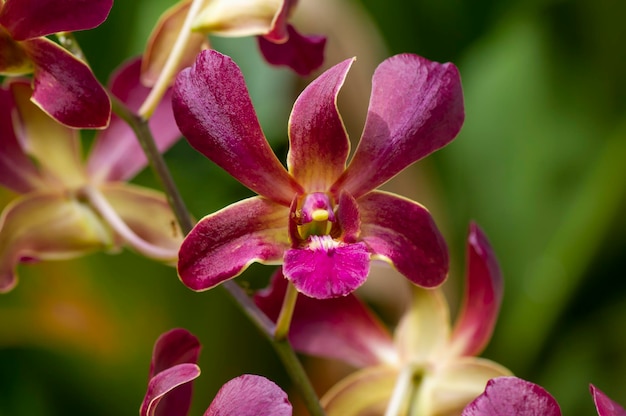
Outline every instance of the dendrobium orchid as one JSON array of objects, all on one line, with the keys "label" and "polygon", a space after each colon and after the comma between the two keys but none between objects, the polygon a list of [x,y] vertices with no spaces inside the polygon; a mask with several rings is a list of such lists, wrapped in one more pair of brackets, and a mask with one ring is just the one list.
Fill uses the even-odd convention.
[{"label": "dendrobium orchid", "polygon": [[24,75],[33,73],[33,85],[32,100],[54,119],[68,126],[80,128],[102,128],[108,125],[111,114],[111,105],[108,95],[85,63],[60,46],[44,36],[56,33],[90,29],[99,25],[106,19],[113,4],[113,0],[96,0],[87,2],[83,0],[0,0],[0,75]]},{"label": "dendrobium orchid", "polygon": [[[18,262],[70,258],[96,250],[111,250],[125,243],[147,256],[169,262],[175,262],[178,246],[183,237],[174,225],[174,217],[165,198],[161,193],[123,182],[133,176],[146,165],[147,161],[131,129],[120,119],[114,116],[108,128],[97,132],[94,145],[86,162],[82,160],[79,131],[59,124],[28,100],[32,91],[28,82],[12,79],[6,89],[0,89],[0,129],[3,133],[0,143],[0,184],[20,194],[5,207],[0,218],[0,292],[10,291],[17,282],[15,268]],[[112,79],[111,92],[131,108],[137,108],[149,91],[139,83],[140,61],[135,60],[116,73]],[[164,150],[180,138],[168,101],[164,101],[150,125],[160,149]]]},{"label": "dendrobium orchid", "polygon": [[348,59],[324,72],[303,91],[295,103],[289,121],[290,148],[285,169],[271,149],[260,127],[240,70],[231,59],[215,51],[207,50],[199,55],[194,66],[181,72],[174,86],[173,109],[178,126],[192,146],[259,195],[236,203],[200,220],[183,242],[179,255],[178,271],[183,283],[195,290],[206,290],[234,277],[255,261],[267,264],[283,264],[283,272],[299,292],[313,298],[332,298],[349,294],[367,280],[371,258],[388,261],[412,282],[423,287],[433,287],[443,283],[448,271],[447,247],[429,212],[416,202],[375,189],[409,165],[449,143],[460,129],[464,116],[462,94],[458,71],[453,64],[439,64],[411,54],[398,55],[384,61],[375,71],[368,116],[359,145],[348,166],[349,141],[336,105],[337,94],[353,61]]},{"label": "dendrobium orchid", "polygon": [[[517,377],[507,376],[490,379],[483,393],[470,403],[463,411],[462,416],[499,416],[504,415],[527,416],[561,416],[561,410],[553,396],[540,386]],[[626,411],[620,405],[613,401],[594,385],[590,385],[590,390],[599,416],[626,416]]]},{"label": "dendrobium orchid", "polygon": [[[200,344],[196,337],[184,329],[176,328],[161,335],[155,344],[151,364],[148,388],[140,409],[140,416],[187,416],[190,407],[192,395],[192,381],[200,375],[200,369],[197,364],[200,348]],[[273,382],[261,376],[246,374],[231,380],[222,387],[204,414],[206,416],[292,416],[292,407],[285,392]]]},{"label": "dendrobium orchid", "polygon": [[[454,327],[451,330],[448,307],[441,289],[414,288],[415,294],[412,304],[397,327],[393,339],[369,310],[353,294],[341,299],[316,300],[303,297],[297,301],[292,320],[289,338],[295,349],[307,354],[341,360],[362,368],[338,383],[321,398],[328,416],[340,416],[386,414],[390,415],[413,414],[424,416],[435,415],[458,415],[469,402],[483,391],[487,379],[510,374],[507,369],[491,361],[476,357],[485,347],[492,334],[502,297],[502,278],[496,259],[486,238],[478,227],[472,223],[469,235],[465,298]],[[285,291],[285,279],[275,275],[272,287],[255,295],[255,303],[273,319],[277,318]]]},{"label": "dendrobium orchid", "polygon": [[180,46],[184,48],[177,64],[178,70],[191,65],[198,52],[208,47],[207,34],[230,37],[257,36],[260,50],[269,64],[287,66],[303,77],[323,65],[325,41],[323,36],[304,36],[297,32],[292,25],[288,24],[288,18],[296,4],[296,0],[182,0],[162,15],[149,39],[144,57],[144,65],[142,79],[146,85],[154,85],[171,55],[182,31],[192,31],[192,33],[182,33],[189,38]]}]

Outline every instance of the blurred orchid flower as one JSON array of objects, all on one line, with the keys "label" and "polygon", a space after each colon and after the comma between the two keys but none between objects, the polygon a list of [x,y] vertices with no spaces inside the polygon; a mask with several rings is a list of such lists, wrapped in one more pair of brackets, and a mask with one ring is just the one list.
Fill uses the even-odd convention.
[{"label": "blurred orchid flower", "polygon": [[[148,163],[130,127],[115,116],[107,129],[97,132],[94,145],[86,162],[82,160],[79,131],[58,124],[29,100],[32,91],[28,82],[13,79],[6,89],[0,89],[0,128],[2,135],[0,142],[0,184],[20,194],[5,207],[0,217],[0,292],[6,292],[13,288],[17,280],[14,270],[18,262],[34,260],[50,260],[76,257],[95,250],[110,250],[125,242],[143,255],[174,263],[182,236],[176,228],[173,215],[165,198],[161,193],[124,182],[138,173]],[[148,90],[139,83],[140,61],[135,60],[118,71],[112,78],[111,91],[132,109],[138,107]],[[159,147],[163,151],[180,138],[169,104],[169,93],[150,125]]]},{"label": "blurred orchid flower", "polygon": [[283,273],[301,293],[314,298],[329,298],[347,295],[361,285],[368,275],[371,257],[388,261],[416,285],[433,287],[443,283],[448,271],[447,247],[429,212],[420,204],[393,194],[374,190],[406,167],[449,143],[460,129],[464,116],[462,95],[458,71],[453,64],[439,64],[409,53],[386,59],[375,71],[368,116],[360,143],[348,167],[349,141],[336,105],[337,95],[353,60],[348,59],[326,71],[303,91],[294,105],[289,121],[290,147],[286,170],[272,151],[260,127],[240,70],[231,59],[215,51],[201,52],[194,66],[180,73],[174,86],[173,109],[178,126],[192,146],[259,195],[236,203],[202,219],[187,236],[180,248],[178,269],[181,280],[193,290],[206,290],[236,276],[255,261],[268,264],[283,264]]},{"label": "blurred orchid flower", "polygon": [[113,4],[113,0],[99,0],[86,2],[82,0],[0,0],[0,75],[22,75],[34,73],[32,100],[54,119],[68,126],[79,128],[103,128],[108,125],[111,114],[111,105],[108,95],[85,63],[44,36],[55,33],[91,29],[101,24],[106,18]]},{"label": "blurred orchid flower", "polygon": [[[489,380],[483,393],[471,402],[463,411],[462,416],[498,416],[505,415],[528,416],[561,416],[561,410],[555,399],[544,389],[538,385],[516,377],[500,377]],[[590,385],[590,390],[599,416],[626,416],[626,412],[620,405],[613,401],[594,385]]]},{"label": "blurred orchid flower", "polygon": [[[196,337],[184,329],[176,328],[161,335],[155,344],[151,363],[148,388],[140,409],[140,416],[187,416],[190,407],[192,395],[192,386],[190,382],[200,375],[200,369],[197,365],[200,345]],[[260,415],[291,416],[292,407],[285,392],[274,383],[262,376],[246,374],[231,380],[222,387],[204,414],[206,416],[256,416]]]},{"label": "blurred orchid flower", "polygon": [[[414,288],[415,296],[411,306],[400,322],[392,338],[371,312],[353,294],[341,299],[318,300],[302,297],[297,300],[288,337],[295,349],[304,353],[344,361],[361,369],[339,382],[321,398],[328,416],[345,416],[369,414],[386,414],[458,415],[465,405],[482,392],[487,380],[510,373],[507,369],[491,361],[476,357],[485,347],[493,332],[502,297],[502,276],[492,250],[483,232],[472,223],[468,239],[468,257],[465,298],[454,327],[449,323],[449,310],[441,289]],[[273,286],[255,295],[255,303],[273,319],[277,318],[285,291],[285,279],[275,276]]]},{"label": "blurred orchid flower", "polygon": [[178,64],[178,71],[193,64],[196,55],[203,49],[208,49],[207,34],[229,37],[257,36],[260,50],[269,64],[287,66],[303,77],[308,75],[323,64],[325,43],[326,39],[321,36],[304,36],[297,32],[292,25],[287,23],[289,16],[296,4],[296,0],[182,0],[163,14],[157,23],[149,39],[144,56],[144,65],[142,73],[142,82],[151,86],[155,84],[168,59],[181,31],[185,26],[186,17],[191,11],[193,20],[189,26],[193,32],[185,44],[185,49]]}]

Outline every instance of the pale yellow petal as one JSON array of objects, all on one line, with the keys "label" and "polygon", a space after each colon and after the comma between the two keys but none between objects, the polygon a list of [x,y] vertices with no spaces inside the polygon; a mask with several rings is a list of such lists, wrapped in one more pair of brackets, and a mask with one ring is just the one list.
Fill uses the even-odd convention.
[{"label": "pale yellow petal", "polygon": [[22,143],[25,153],[33,157],[42,169],[44,175],[56,180],[66,188],[75,187],[85,182],[85,173],[81,157],[81,150],[78,131],[62,125],[54,120],[31,101],[32,90],[29,85],[21,83],[12,83],[11,88],[14,95],[17,111],[14,122],[16,135]]},{"label": "pale yellow petal", "polygon": [[378,366],[368,368],[355,372],[342,380],[334,386],[322,397],[321,402],[328,416],[368,416],[383,415],[393,392],[398,374],[396,368],[385,366]]},{"label": "pale yellow petal", "polygon": [[238,37],[244,36],[261,35],[268,33],[272,28],[275,17],[281,10],[284,0],[210,0],[203,8],[201,12],[194,21],[193,29],[199,32],[217,34],[215,35]]}]

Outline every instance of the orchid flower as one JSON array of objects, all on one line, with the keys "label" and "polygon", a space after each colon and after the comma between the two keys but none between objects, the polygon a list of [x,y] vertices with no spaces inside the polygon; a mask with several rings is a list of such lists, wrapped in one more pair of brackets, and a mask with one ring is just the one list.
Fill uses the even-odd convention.
[{"label": "orchid flower", "polygon": [[113,4],[113,0],[99,0],[86,2],[82,0],[0,0],[0,75],[23,75],[33,73],[33,87],[32,100],[54,119],[68,126],[80,128],[102,128],[108,125],[111,114],[111,105],[108,95],[85,63],[55,43],[44,37],[55,33],[90,29],[99,25],[106,19]]},{"label": "orchid flower", "polygon": [[[476,398],[464,409],[462,416],[498,416],[505,415],[528,416],[561,416],[561,410],[555,399],[544,389],[540,386],[522,379],[514,377],[499,377],[489,380],[483,393]],[[590,390],[599,416],[626,416],[626,411],[620,405],[613,401],[594,385],[590,385]]]},{"label": "orchid flower", "polygon": [[179,253],[178,271],[182,281],[193,290],[206,290],[238,275],[253,262],[283,265],[283,272],[299,292],[313,298],[331,298],[349,294],[367,280],[371,258],[388,261],[413,283],[428,288],[443,283],[448,271],[447,247],[430,214],[422,205],[396,195],[374,190],[409,165],[442,147],[452,140],[460,129],[464,117],[461,88],[457,68],[451,64],[439,64],[411,54],[398,55],[384,61],[375,72],[368,116],[359,145],[348,166],[349,141],[336,105],[337,94],[354,59],[348,59],[324,72],[303,91],[294,105],[289,121],[290,148],[285,169],[272,151],[260,127],[240,70],[231,59],[215,51],[207,50],[200,54],[194,66],[181,72],[174,86],[173,109],[178,126],[192,146],[259,195],[231,205],[200,220],[184,240]]},{"label": "orchid flower", "polygon": [[[505,368],[489,360],[477,357],[485,347],[493,332],[502,297],[502,276],[494,254],[483,232],[473,223],[470,228],[467,246],[468,256],[465,297],[454,327],[449,323],[449,311],[442,290],[414,288],[415,295],[411,306],[398,325],[393,338],[369,310],[353,295],[338,299],[318,300],[302,297],[297,301],[292,320],[289,338],[295,349],[304,353],[344,361],[361,369],[339,382],[321,398],[328,416],[346,416],[368,414],[399,414],[438,415],[459,414],[463,407],[482,391],[487,380],[511,373]],[[285,279],[275,276],[272,287],[255,295],[255,303],[273,319],[277,318],[286,284]]]},{"label": "orchid flower", "polygon": [[[200,375],[200,369],[197,364],[200,346],[196,337],[184,329],[178,328],[161,335],[155,344],[151,364],[148,388],[140,409],[140,416],[187,416],[190,407],[192,395],[192,385],[189,383]],[[273,382],[261,376],[246,374],[231,380],[222,387],[204,414],[206,416],[256,416],[260,415],[283,416],[292,416],[292,407],[284,391]]]},{"label": "orchid flower", "polygon": [[208,48],[207,34],[229,37],[257,36],[260,50],[270,64],[287,66],[303,77],[308,75],[322,65],[324,57],[325,38],[320,36],[302,36],[287,21],[296,4],[295,0],[182,0],[162,14],[150,37],[144,56],[144,64],[142,80],[146,85],[155,85],[174,48],[182,30],[192,31],[184,44],[176,72],[192,64],[195,57],[200,50]]},{"label": "orchid flower", "polygon": [[[18,193],[17,197],[5,207],[0,217],[0,293],[13,289],[17,279],[14,269],[18,262],[71,258],[96,250],[110,250],[126,243],[145,256],[174,263],[182,236],[176,228],[173,215],[165,198],[161,193],[123,182],[133,176],[146,165],[147,161],[130,127],[119,118],[114,116],[108,128],[97,132],[94,145],[86,162],[82,160],[79,131],[57,123],[30,101],[31,88],[28,82],[13,79],[6,89],[0,89],[0,129],[3,133],[0,143],[0,184]],[[127,65],[114,75],[110,90],[131,108],[136,108],[149,90],[139,83],[140,61],[136,60]],[[180,136],[167,100],[158,108],[158,116],[149,122],[160,150],[168,149]]]}]

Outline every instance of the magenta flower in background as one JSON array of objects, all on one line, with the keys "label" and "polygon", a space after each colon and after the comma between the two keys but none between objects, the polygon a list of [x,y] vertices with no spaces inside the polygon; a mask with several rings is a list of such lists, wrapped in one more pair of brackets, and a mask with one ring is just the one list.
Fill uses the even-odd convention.
[{"label": "magenta flower in background", "polygon": [[[152,357],[147,391],[140,409],[140,416],[187,416],[192,398],[192,381],[200,375],[200,369],[197,365],[200,344],[196,337],[184,329],[177,328],[161,335],[155,344]],[[288,416],[292,415],[292,407],[285,392],[273,382],[261,376],[245,374],[229,381],[220,389],[209,407],[203,415],[208,416],[257,416],[261,415]]]},{"label": "magenta flower in background", "polygon": [[[477,357],[483,350],[491,337],[496,321],[502,298],[502,276],[495,256],[484,234],[476,225],[472,224],[468,235],[466,283],[464,299],[454,326],[450,324],[449,309],[441,288],[429,289],[415,288],[414,300],[397,327],[393,338],[370,311],[353,294],[341,299],[318,300],[301,297],[297,300],[288,337],[295,349],[304,353],[343,361],[360,369],[339,382],[321,398],[328,416],[347,416],[367,414],[383,414],[386,408],[389,414],[418,414],[424,416],[458,414],[469,402],[483,391],[486,382],[492,378],[510,374],[509,370],[489,360]],[[255,302],[270,318],[277,320],[286,288],[285,279],[276,275],[270,288],[255,295]],[[415,395],[411,409],[408,413],[408,397]]]},{"label": "magenta flower in background", "polygon": [[[6,89],[0,89],[0,129],[2,133],[0,144],[0,184],[19,195],[5,207],[0,217],[0,292],[10,291],[17,282],[15,267],[19,262],[73,258],[97,250],[113,250],[125,243],[144,255],[174,263],[182,236],[172,225],[174,217],[163,194],[150,189],[124,183],[145,167],[147,161],[130,127],[119,118],[113,117],[107,129],[98,131],[87,161],[83,161],[80,143],[80,132],[57,123],[29,100],[32,90],[28,82],[13,78]],[[110,88],[113,94],[133,109],[137,109],[149,91],[139,83],[140,61],[136,59],[114,74]],[[166,149],[181,137],[173,118],[168,94],[149,123],[161,151]]]},{"label": "magenta flower in background", "polygon": [[33,73],[33,87],[32,100],[47,113],[58,121],[68,126],[80,128],[102,128],[108,125],[111,114],[111,104],[107,94],[85,63],[55,43],[44,37],[56,33],[91,29],[101,24],[106,18],[113,4],[113,0],[96,0],[92,1],[76,0],[7,0],[0,3],[0,75],[23,75]]},{"label": "magenta flower in background", "polygon": [[289,121],[290,148],[285,169],[272,151],[260,127],[240,70],[230,58],[211,50],[201,52],[194,66],[181,72],[175,82],[173,101],[174,114],[179,127],[192,146],[259,195],[236,203],[200,220],[183,242],[179,255],[178,272],[183,282],[193,290],[206,290],[239,274],[253,262],[283,265],[283,273],[301,293],[314,298],[329,298],[347,295],[361,285],[367,277],[371,258],[388,261],[416,285],[433,288],[443,282],[448,272],[448,255],[446,245],[429,212],[416,202],[375,189],[411,164],[449,143],[460,129],[464,116],[462,94],[458,71],[453,64],[439,64],[411,54],[398,55],[384,61],[375,71],[367,121],[358,147],[348,166],[349,141],[336,105],[337,94],[353,61],[349,59],[327,70],[302,92],[294,105]]},{"label": "magenta flower in background", "polygon": [[[470,403],[463,411],[462,416],[500,416],[505,415],[528,416],[561,416],[561,410],[555,399],[544,389],[540,386],[522,379],[514,377],[498,377],[489,381],[483,393]],[[590,390],[599,416],[626,416],[626,412],[620,405],[613,401],[595,386],[590,384]]]}]

